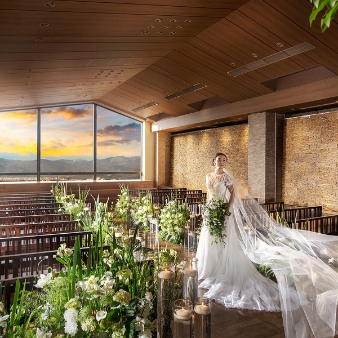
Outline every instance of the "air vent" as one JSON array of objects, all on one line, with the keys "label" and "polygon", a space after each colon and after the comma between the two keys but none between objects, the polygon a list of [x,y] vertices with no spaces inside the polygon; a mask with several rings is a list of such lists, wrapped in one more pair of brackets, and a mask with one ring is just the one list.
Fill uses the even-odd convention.
[{"label": "air vent", "polygon": [[154,101],[153,101],[149,103],[138,107],[132,110],[134,112],[140,111],[150,107],[158,105],[158,103]]},{"label": "air vent", "polygon": [[194,85],[181,91],[174,93],[165,97],[168,101],[169,100],[179,97],[188,93],[196,91],[206,87],[208,86],[202,83],[198,83]]},{"label": "air vent", "polygon": [[277,62],[291,57],[295,55],[300,54],[315,48],[313,45],[307,42],[304,42],[300,44],[289,48],[261,59],[246,65],[233,70],[228,72],[228,74],[234,77],[241,75],[254,70],[268,65]]}]

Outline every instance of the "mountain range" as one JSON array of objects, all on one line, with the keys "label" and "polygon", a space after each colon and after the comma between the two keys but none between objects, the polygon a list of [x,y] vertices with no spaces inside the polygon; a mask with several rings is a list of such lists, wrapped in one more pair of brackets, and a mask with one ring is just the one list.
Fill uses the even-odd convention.
[{"label": "mountain range", "polygon": [[[93,161],[89,160],[75,159],[77,160],[63,159],[53,160],[41,159],[41,173],[46,172],[89,172],[93,171]],[[140,156],[133,156],[129,157],[123,156],[115,156],[102,159],[97,159],[97,171],[113,171],[117,172],[130,171],[135,171],[139,172],[141,168],[141,160]],[[0,173],[35,173],[37,170],[36,160],[15,160],[0,158]]]}]

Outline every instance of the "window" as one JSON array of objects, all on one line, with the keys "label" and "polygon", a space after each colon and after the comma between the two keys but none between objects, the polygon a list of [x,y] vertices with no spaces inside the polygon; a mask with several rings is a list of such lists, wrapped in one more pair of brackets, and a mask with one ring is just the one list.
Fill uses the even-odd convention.
[{"label": "window", "polygon": [[[6,177],[6,181],[36,180],[37,170],[37,110],[34,109],[30,110],[25,110],[6,112],[0,112],[0,133],[1,137],[0,146],[0,178],[2,179]],[[7,173],[7,175],[2,175],[2,173]]]},{"label": "window", "polygon": [[12,181],[43,180],[47,181],[64,180],[81,180],[96,179],[115,180],[140,179],[141,163],[141,123],[135,120],[102,107],[91,104],[84,104],[42,108],[38,110],[30,110],[0,113],[1,124],[0,131],[4,136],[1,141],[0,160],[0,181]]}]

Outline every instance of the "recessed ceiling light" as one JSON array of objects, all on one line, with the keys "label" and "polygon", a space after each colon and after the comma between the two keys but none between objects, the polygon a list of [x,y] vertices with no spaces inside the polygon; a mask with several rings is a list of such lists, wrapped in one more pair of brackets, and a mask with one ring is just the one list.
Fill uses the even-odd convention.
[{"label": "recessed ceiling light", "polygon": [[183,29],[183,26],[176,26],[177,29]]},{"label": "recessed ceiling light", "polygon": [[169,31],[169,34],[173,34],[172,35],[177,33],[175,31],[171,31],[170,33]]},{"label": "recessed ceiling light", "polygon": [[231,61],[230,66],[235,67],[236,65],[236,63],[235,62],[232,62]]},{"label": "recessed ceiling light", "polygon": [[191,19],[187,19],[185,20],[184,21],[184,22],[189,23],[193,22],[192,21]]},{"label": "recessed ceiling light", "polygon": [[154,22],[162,22],[162,19],[158,18],[154,20],[156,21]]},{"label": "recessed ceiling light", "polygon": [[164,29],[167,29],[171,26],[164,25],[166,26],[163,26]]},{"label": "recessed ceiling light", "polygon": [[162,33],[163,32],[160,31],[156,32],[156,34],[161,35]]},{"label": "recessed ceiling light", "polygon": [[155,28],[155,26],[153,25],[149,25],[148,28],[151,29]]},{"label": "recessed ceiling light", "polygon": [[51,7],[49,8],[54,7],[57,5],[53,2],[49,2],[45,3],[46,8],[47,7]]},{"label": "recessed ceiling light", "polygon": [[279,47],[283,47],[285,45],[283,43],[279,42],[275,44]]},{"label": "recessed ceiling light", "polygon": [[35,42],[44,42],[44,38],[37,38],[36,37]]},{"label": "recessed ceiling light", "polygon": [[173,22],[177,22],[177,19],[171,19],[170,22],[175,23]]},{"label": "recessed ceiling light", "polygon": [[149,34],[149,32],[147,31],[142,31],[142,34],[147,35],[145,34]]},{"label": "recessed ceiling light", "polygon": [[254,53],[251,54],[252,57],[257,58],[258,56],[258,54]]},{"label": "recessed ceiling light", "polygon": [[48,27],[49,25],[49,23],[45,22],[43,22],[39,24],[41,27]]}]

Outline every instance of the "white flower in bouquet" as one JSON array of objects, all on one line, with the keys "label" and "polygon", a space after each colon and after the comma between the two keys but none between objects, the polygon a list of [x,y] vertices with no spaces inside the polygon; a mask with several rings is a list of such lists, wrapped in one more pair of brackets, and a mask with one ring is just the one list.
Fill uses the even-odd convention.
[{"label": "white flower in bouquet", "polygon": [[100,312],[99,310],[96,314],[96,319],[98,322],[106,318],[107,314],[107,312],[102,310]]},{"label": "white flower in bouquet", "polygon": [[131,294],[126,291],[122,289],[118,290],[113,297],[113,299],[123,305],[128,306],[131,300]]},{"label": "white flower in bouquet", "polygon": [[43,330],[42,330],[39,328],[37,328],[36,334],[36,338],[48,338],[52,337],[52,333],[51,332],[47,332]]},{"label": "white flower in bouquet", "polygon": [[52,273],[49,273],[45,275],[44,274],[40,274],[40,277],[35,286],[37,288],[44,288],[44,286],[48,284],[51,281],[52,277]]},{"label": "white flower in bouquet", "polygon": [[0,317],[0,327],[6,328],[7,326],[7,320],[9,317],[9,315],[5,315],[5,316]]}]

